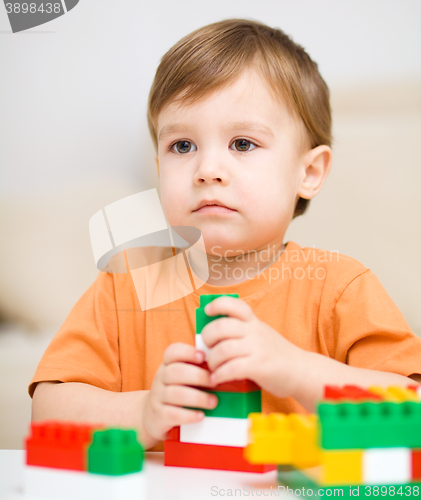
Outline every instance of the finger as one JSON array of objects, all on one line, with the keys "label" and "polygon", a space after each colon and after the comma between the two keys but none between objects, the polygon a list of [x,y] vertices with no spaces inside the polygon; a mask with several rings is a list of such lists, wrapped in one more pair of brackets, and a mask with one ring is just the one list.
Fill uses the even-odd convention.
[{"label": "finger", "polygon": [[214,347],[210,351],[207,358],[208,366],[212,372],[216,371],[219,366],[227,362],[232,359],[250,354],[248,353],[246,344],[238,339],[228,339],[220,342]]},{"label": "finger", "polygon": [[169,385],[164,388],[162,396],[162,403],[183,407],[213,409],[218,403],[217,397],[213,394],[190,387],[182,385]]},{"label": "finger", "polygon": [[198,351],[195,347],[188,344],[177,342],[178,343],[173,343],[165,350],[164,355],[164,364],[167,365],[174,362],[185,362],[196,363],[198,364],[204,362],[204,354],[202,351]]},{"label": "finger", "polygon": [[201,386],[210,387],[210,375],[209,370],[191,364],[179,362],[175,362],[168,365],[166,365],[162,377],[163,383],[167,385],[172,384]]},{"label": "finger", "polygon": [[254,318],[255,316],[250,306],[243,301],[243,300],[232,297],[226,296],[222,296],[212,301],[206,305],[205,309],[205,313],[210,316],[219,315],[225,315],[236,318],[243,321],[248,321]]},{"label": "finger", "polygon": [[201,334],[204,342],[210,348],[214,347],[220,341],[231,338],[241,338],[246,334],[248,323],[234,318],[230,318],[219,318],[207,324],[203,329]]},{"label": "finger", "polygon": [[252,374],[248,356],[244,356],[240,357],[237,357],[223,364],[212,373],[210,379],[212,385],[217,385],[226,382],[230,382],[230,381],[247,379],[254,380]]},{"label": "finger", "polygon": [[172,428],[177,426],[186,424],[193,423],[203,420],[204,416],[205,416],[203,411],[186,409],[181,407],[168,404],[163,404],[162,406],[163,410],[162,414],[163,420],[163,426],[166,432]]}]

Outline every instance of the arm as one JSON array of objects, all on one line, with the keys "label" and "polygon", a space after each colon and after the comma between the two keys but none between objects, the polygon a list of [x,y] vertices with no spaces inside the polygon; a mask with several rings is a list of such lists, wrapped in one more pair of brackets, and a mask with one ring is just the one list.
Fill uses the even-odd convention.
[{"label": "arm", "polygon": [[421,375],[414,375],[410,378],[398,374],[354,367],[345,364],[317,353],[308,352],[300,349],[298,355],[299,362],[302,370],[302,374],[296,387],[296,392],[291,395],[310,412],[314,412],[317,401],[322,399],[325,385],[334,384],[339,386],[346,385],[357,385],[363,387],[367,387],[376,385],[385,386],[399,385],[406,386],[420,381]]},{"label": "arm", "polygon": [[87,384],[70,382],[66,383],[48,382],[42,382],[37,385],[34,394],[32,408],[32,420],[36,421],[53,419],[77,422],[105,423],[110,426],[126,427],[135,428],[140,434],[142,442],[146,448],[150,448],[160,441],[153,438],[145,430],[141,417],[145,398],[150,391],[116,392],[109,391]]},{"label": "arm", "polygon": [[147,450],[167,437],[167,433],[172,427],[201,420],[205,416],[202,411],[187,409],[183,407],[204,408],[214,408],[217,404],[217,397],[189,386],[194,385],[209,387],[209,372],[195,365],[203,363],[204,354],[188,344],[174,343],[169,346],[164,354],[164,361],[157,371],[150,390],[126,392],[112,392],[88,384],[69,382],[65,383],[49,382],[39,383],[34,391],[32,410],[32,421],[49,419],[68,420],[75,422],[91,422],[95,424],[101,423],[109,426],[128,427],[137,429],[141,441]]},{"label": "arm", "polygon": [[221,297],[208,304],[205,309],[207,315],[228,315],[207,324],[202,332],[203,339],[211,349],[208,358],[208,364],[213,373],[210,378],[211,384],[218,384],[232,380],[249,378],[254,381],[267,391],[278,397],[293,397],[309,411],[314,412],[316,402],[322,398],[324,386],[331,384],[339,385],[352,384],[366,387],[372,385],[409,385],[420,381],[421,375],[413,375],[412,379],[398,374],[350,366],[320,354],[307,351],[293,344],[268,325],[257,318],[250,307],[242,300],[229,297]]}]

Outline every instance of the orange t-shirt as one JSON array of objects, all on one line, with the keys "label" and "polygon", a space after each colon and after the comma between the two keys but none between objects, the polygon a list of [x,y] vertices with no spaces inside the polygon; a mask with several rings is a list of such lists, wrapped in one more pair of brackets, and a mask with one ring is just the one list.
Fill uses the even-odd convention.
[{"label": "orange t-shirt", "polygon": [[[353,258],[337,253],[308,247],[302,248],[291,240],[277,261],[261,273],[246,281],[228,286],[214,286],[206,283],[192,293],[166,305],[143,311],[136,294],[131,273],[115,274],[100,272],[96,280],[76,304],[43,355],[29,387],[31,398],[37,383],[43,381],[82,382],[112,391],[150,390],[155,373],[162,362],[165,349],[173,342],[195,343],[195,312],[202,294],[238,293],[240,298],[250,305],[256,316],[293,343],[306,350],[319,353],[356,367],[392,372],[404,375],[421,374],[421,340],[411,330],[403,316],[372,271]],[[292,398],[278,398],[262,390],[262,408],[264,412],[305,412],[304,408]],[[156,247],[164,259],[169,256],[168,249]]]}]

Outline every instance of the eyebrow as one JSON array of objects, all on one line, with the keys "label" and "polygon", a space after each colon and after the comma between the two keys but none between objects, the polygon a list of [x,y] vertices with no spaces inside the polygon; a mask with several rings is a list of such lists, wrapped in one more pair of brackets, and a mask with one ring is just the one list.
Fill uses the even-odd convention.
[{"label": "eyebrow", "polygon": [[[259,122],[254,122],[243,121],[239,122],[233,122],[229,123],[222,128],[226,131],[234,129],[240,129],[245,130],[256,131],[261,133],[270,137],[274,137],[273,131],[268,127]],[[159,134],[158,142],[162,140],[167,136],[174,133],[188,132],[192,128],[187,125],[183,124],[171,124],[163,127]]]}]

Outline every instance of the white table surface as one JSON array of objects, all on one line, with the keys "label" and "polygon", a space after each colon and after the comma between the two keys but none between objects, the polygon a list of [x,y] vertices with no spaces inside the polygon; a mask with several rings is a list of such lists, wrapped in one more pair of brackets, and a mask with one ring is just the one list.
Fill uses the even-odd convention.
[{"label": "white table surface", "polygon": [[[167,467],[163,465],[164,454],[157,452],[147,452],[144,468],[147,478],[147,496],[145,500],[197,500],[216,499],[226,497],[230,498],[282,497],[287,495],[279,489],[276,479],[276,470],[261,474],[176,467]],[[24,465],[24,450],[0,450],[0,500],[20,500],[24,498],[22,481]],[[230,495],[229,489],[233,490]]]}]

